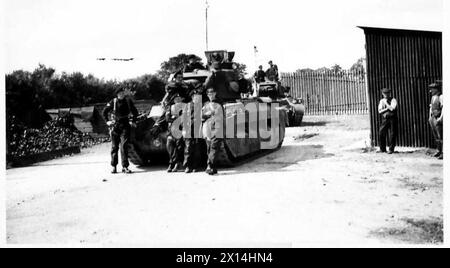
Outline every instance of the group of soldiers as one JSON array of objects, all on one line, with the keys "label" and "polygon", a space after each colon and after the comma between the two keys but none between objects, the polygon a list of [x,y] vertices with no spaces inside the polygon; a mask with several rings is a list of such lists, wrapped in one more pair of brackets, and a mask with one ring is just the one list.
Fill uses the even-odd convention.
[{"label": "group of soldiers", "polygon": [[279,80],[279,76],[278,69],[277,65],[273,64],[272,60],[271,62],[270,60],[268,63],[270,67],[265,71],[263,70],[263,66],[261,65],[259,66],[259,70],[256,71],[254,75],[254,79],[256,83],[261,83],[267,81],[278,82]]},{"label": "group of soldiers", "polygon": [[[398,113],[397,115],[398,105],[397,100],[393,97],[391,89],[385,88],[382,91],[383,99],[381,99],[378,107],[378,111],[382,118],[379,136],[380,153],[387,153],[391,154],[395,152],[396,141],[398,133]],[[432,95],[429,112],[429,122],[437,147],[437,151],[434,157],[443,160],[443,106],[442,81],[436,81],[436,82],[428,86],[430,94]],[[386,150],[386,140],[389,144],[389,151]]]},{"label": "group of soldiers", "polygon": [[[203,65],[199,63],[192,57],[189,63],[185,68],[171,75],[162,103],[164,113],[156,122],[151,131],[155,137],[166,128],[169,132],[166,146],[169,156],[169,165],[167,173],[183,171],[187,173],[198,172],[203,166],[201,152],[201,145],[206,142],[207,148],[207,163],[206,173],[210,175],[218,174],[217,167],[219,154],[222,147],[223,139],[216,134],[218,128],[215,124],[219,121],[218,117],[223,114],[222,101],[217,98],[217,88],[209,77],[204,84],[191,85],[183,82],[183,72],[189,72],[193,70],[204,69]],[[117,89],[115,93],[118,96],[108,103],[103,111],[103,115],[110,128],[112,145],[111,158],[112,174],[117,173],[118,153],[120,148],[122,163],[122,173],[132,173],[129,168],[128,154],[130,131],[138,116],[138,112],[130,99],[125,97],[124,89]],[[189,131],[185,129],[177,129],[171,125],[182,116],[190,118]],[[202,124],[195,123],[194,105],[201,105],[201,112]],[[202,95],[206,94],[208,100],[204,104]],[[175,130],[181,132],[182,136],[176,134]],[[188,109],[180,109],[181,105]],[[112,113],[112,120],[108,117]],[[214,69],[211,74],[214,75]],[[130,123],[130,114],[132,115]],[[196,129],[197,125],[201,127]]]}]

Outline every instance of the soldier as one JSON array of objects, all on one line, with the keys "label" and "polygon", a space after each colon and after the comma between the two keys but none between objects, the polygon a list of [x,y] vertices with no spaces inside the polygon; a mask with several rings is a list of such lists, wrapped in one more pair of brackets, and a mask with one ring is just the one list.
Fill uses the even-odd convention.
[{"label": "soldier", "polygon": [[188,57],[189,62],[184,68],[183,72],[185,73],[189,72],[193,72],[197,70],[204,70],[205,68],[202,63],[199,62],[197,57],[194,55],[192,55]]},{"label": "soldier", "polygon": [[254,77],[256,83],[258,83],[265,82],[266,74],[263,70],[263,66],[261,64],[259,67],[259,70],[255,72]]},{"label": "soldier", "polygon": [[379,136],[380,148],[379,152],[384,153],[386,152],[386,137],[389,132],[389,154],[394,153],[395,148],[398,129],[397,107],[397,103],[396,99],[392,97],[392,90],[385,88],[382,91],[383,98],[380,102],[378,108],[379,113],[382,117],[382,121]]},{"label": "soldier", "polygon": [[[111,156],[112,175],[117,173],[118,156],[119,146],[120,150],[122,163],[122,173],[133,173],[129,170],[128,151],[131,126],[129,118],[130,112],[132,115],[132,125],[134,125],[138,116],[138,112],[131,99],[127,98],[123,88],[120,88],[115,91],[117,97],[110,101],[104,109],[103,112],[103,116],[107,122],[107,123],[110,128],[111,139],[112,143]],[[112,120],[109,120],[108,116],[111,111],[112,113]]]},{"label": "soldier", "polygon": [[[166,120],[168,124],[169,134],[167,138],[167,148],[169,156],[169,166],[167,172],[176,172],[180,171],[182,167],[184,146],[184,142],[181,136],[181,129],[172,129],[172,125],[175,120],[179,118],[182,114],[183,108],[183,99],[177,92],[170,101],[174,103],[166,112]],[[179,131],[178,135],[175,134],[174,131]]]},{"label": "soldier", "polygon": [[210,175],[214,175],[218,173],[217,168],[218,161],[218,157],[220,152],[223,140],[223,108],[220,100],[216,96],[217,94],[215,89],[211,87],[212,88],[208,88],[207,93],[209,100],[204,106],[202,110],[202,118],[204,122],[203,127],[203,135],[206,140],[207,146],[207,151],[208,159],[206,173]]},{"label": "soldier", "polygon": [[173,75],[173,82],[171,79],[166,87],[166,93],[162,101],[162,105],[164,110],[164,112],[161,116],[155,123],[151,131],[151,133],[155,136],[166,128],[165,127],[167,123],[166,118],[166,113],[174,103],[173,102],[174,98],[172,97],[177,94],[183,99],[188,102],[189,98],[189,87],[183,80],[183,74],[180,70]]},{"label": "soldier", "polygon": [[274,62],[270,61],[268,63],[270,66],[268,70],[266,71],[266,75],[268,79],[269,80],[274,82],[278,82],[279,81],[278,66],[272,63]]},{"label": "soldier", "polygon": [[433,156],[443,160],[443,102],[442,87],[441,83],[437,82],[429,85],[430,93],[432,94],[432,98],[430,106],[429,123],[432,129],[433,135],[436,141],[437,149],[437,153]]},{"label": "soldier", "polygon": [[[196,124],[195,120],[197,119],[195,115],[195,106],[199,105],[201,110],[202,104],[202,95],[198,94],[194,94],[192,98],[192,102],[189,103],[186,115],[190,117],[190,119],[186,118],[187,122],[189,122],[187,127],[190,129],[190,133],[186,131],[183,131],[185,144],[184,161],[185,173],[197,172],[201,165],[200,161],[201,159],[201,146],[200,141],[201,135],[201,123]],[[196,129],[196,127],[200,127],[200,128]]]}]

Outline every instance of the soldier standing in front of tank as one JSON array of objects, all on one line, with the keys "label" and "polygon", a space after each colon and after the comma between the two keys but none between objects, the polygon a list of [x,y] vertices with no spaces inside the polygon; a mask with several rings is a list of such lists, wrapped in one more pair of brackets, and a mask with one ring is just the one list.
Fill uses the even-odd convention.
[{"label": "soldier standing in front of tank", "polygon": [[174,103],[173,102],[174,98],[172,97],[177,94],[186,101],[189,101],[189,87],[183,80],[183,74],[180,70],[173,75],[173,81],[169,81],[168,85],[166,87],[166,93],[162,101],[162,105],[164,110],[164,112],[161,116],[155,123],[151,131],[151,133],[155,136],[162,131],[164,131],[166,124],[167,126],[166,115],[167,112]]},{"label": "soldier standing in front of tank", "polygon": [[207,89],[207,94],[209,101],[204,106],[202,110],[203,128],[203,136],[206,140],[207,146],[207,155],[208,157],[206,173],[210,175],[214,175],[218,173],[217,169],[218,159],[222,145],[223,141],[223,127],[220,125],[223,124],[223,110],[222,103],[217,97],[217,93],[215,88],[211,87]]},{"label": "soldier standing in front of tank", "polygon": [[[111,163],[112,169],[111,173],[117,173],[118,156],[119,146],[120,150],[122,163],[122,173],[133,173],[129,170],[128,151],[131,126],[129,121],[129,115],[132,114],[132,125],[134,125],[138,116],[138,112],[131,99],[127,98],[123,88],[119,88],[114,93],[118,96],[107,104],[103,111],[103,116],[107,122],[107,123],[110,128],[111,139],[112,143],[111,156]],[[112,111],[112,121],[108,118]]]},{"label": "soldier standing in front of tank", "polygon": [[[200,142],[201,136],[201,122],[196,122],[197,119],[196,114],[196,105],[200,106],[198,110],[201,112],[202,104],[202,95],[197,92],[193,92],[192,98],[192,102],[188,103],[188,109],[186,109],[186,127],[188,128],[183,131],[183,135],[185,143],[184,161],[185,173],[197,172],[201,165],[200,161],[201,159],[201,146]],[[187,117],[190,117],[189,120]]]},{"label": "soldier standing in front of tank", "polygon": [[429,123],[432,129],[433,135],[435,139],[437,147],[437,153],[433,156],[443,160],[443,103],[442,86],[440,82],[429,85],[430,93],[432,94],[432,98],[430,106]]},{"label": "soldier standing in front of tank", "polygon": [[379,113],[382,117],[380,132],[379,134],[380,150],[379,152],[384,153],[386,152],[386,138],[388,134],[389,146],[389,154],[395,153],[394,152],[396,144],[396,140],[398,133],[397,103],[396,99],[392,97],[392,90],[385,88],[382,91],[383,99],[381,99],[378,108]]},{"label": "soldier standing in front of tank", "polygon": [[[181,171],[182,167],[184,146],[184,142],[181,129],[176,129],[172,128],[173,122],[182,116],[184,105],[184,98],[180,96],[177,92],[169,101],[174,104],[169,107],[171,108],[166,111],[166,120],[168,124],[169,134],[167,138],[167,148],[169,156],[169,166],[167,171],[168,173]],[[174,133],[177,131],[179,133]]]}]

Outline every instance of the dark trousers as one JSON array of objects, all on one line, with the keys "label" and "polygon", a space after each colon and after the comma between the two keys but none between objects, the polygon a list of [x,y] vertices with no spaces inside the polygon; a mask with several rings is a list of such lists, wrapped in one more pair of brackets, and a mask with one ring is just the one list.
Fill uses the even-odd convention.
[{"label": "dark trousers", "polygon": [[210,167],[214,169],[216,169],[218,165],[218,161],[219,155],[221,148],[221,144],[222,146],[223,139],[215,138],[210,139],[212,140],[206,140],[207,145],[208,165]]},{"label": "dark trousers", "polygon": [[120,148],[120,150],[122,165],[124,168],[129,166],[128,155],[129,144],[130,134],[130,130],[131,128],[129,124],[119,124],[113,128],[111,132],[112,149],[111,150],[111,166],[117,166],[118,162],[118,152]]},{"label": "dark trousers", "polygon": [[388,138],[389,150],[389,151],[394,152],[396,144],[396,141],[398,133],[398,120],[396,116],[389,118],[384,118],[383,116],[379,134],[380,150],[382,151],[386,151],[386,138]]},{"label": "dark trousers", "polygon": [[184,166],[187,168],[194,169],[198,169],[201,165],[200,160],[201,162],[201,150],[200,143],[199,139],[189,138],[190,139],[185,138],[184,162]]},{"label": "dark trousers", "polygon": [[437,146],[437,150],[440,152],[442,152],[443,148],[443,125],[442,123],[438,123],[436,118],[435,117],[431,117],[429,120],[429,123],[431,127],[433,135],[434,138]]},{"label": "dark trousers", "polygon": [[167,148],[169,156],[169,161],[170,165],[174,165],[183,162],[184,142],[183,138],[179,139],[174,138],[172,135],[169,135],[167,139]]}]

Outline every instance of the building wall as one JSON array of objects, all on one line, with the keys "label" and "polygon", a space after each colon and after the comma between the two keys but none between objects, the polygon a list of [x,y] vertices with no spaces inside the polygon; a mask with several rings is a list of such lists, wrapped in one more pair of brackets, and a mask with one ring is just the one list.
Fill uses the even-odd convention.
[{"label": "building wall", "polygon": [[381,121],[381,117],[377,112],[379,100],[382,98],[381,89],[386,87],[392,89],[393,93],[399,104],[398,112],[399,120],[399,135],[397,145],[407,147],[433,147],[434,145],[430,128],[428,124],[430,95],[427,86],[437,80],[442,80],[442,33],[435,32],[384,29],[361,27],[365,31],[366,39],[367,65],[367,79],[369,106],[369,112],[371,119],[371,137],[373,145],[378,146],[378,134]]}]

